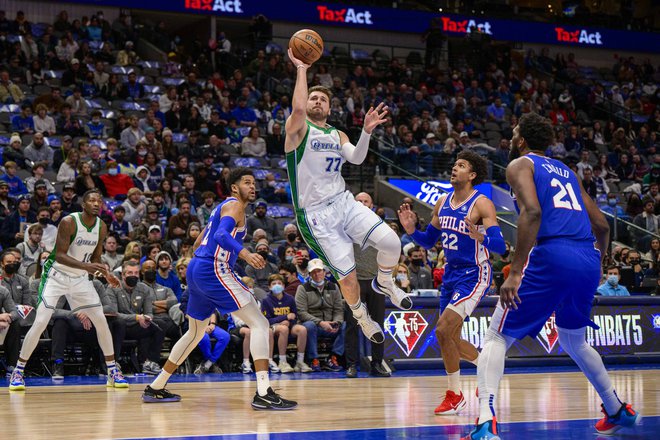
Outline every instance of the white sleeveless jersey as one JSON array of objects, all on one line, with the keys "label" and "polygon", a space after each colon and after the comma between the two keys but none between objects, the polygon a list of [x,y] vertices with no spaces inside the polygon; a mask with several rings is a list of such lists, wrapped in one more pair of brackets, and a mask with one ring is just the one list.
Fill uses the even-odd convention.
[{"label": "white sleeveless jersey", "polygon": [[[67,255],[79,261],[87,263],[91,261],[91,258],[99,242],[101,227],[100,219],[96,217],[94,225],[89,229],[82,221],[82,213],[74,213],[69,215],[74,221],[76,228],[74,235],[72,236]],[[44,271],[47,272],[51,265],[56,270],[72,277],[84,276],[87,272],[83,270],[66,266],[55,261],[56,251],[56,246],[51,253],[44,267]]]},{"label": "white sleeveless jersey", "polygon": [[293,151],[286,154],[287,167],[294,206],[299,209],[303,209],[322,204],[337,195],[345,191],[345,182],[341,174],[341,168],[345,160],[343,156],[339,133],[336,128],[330,126],[326,128],[320,127],[306,120],[307,131],[301,144]]}]

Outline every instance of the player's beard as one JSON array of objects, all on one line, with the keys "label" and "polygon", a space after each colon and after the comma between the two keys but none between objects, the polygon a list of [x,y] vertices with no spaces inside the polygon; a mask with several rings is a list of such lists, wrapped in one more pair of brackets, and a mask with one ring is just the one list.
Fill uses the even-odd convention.
[{"label": "player's beard", "polygon": [[307,118],[313,121],[325,121],[327,118],[329,113],[324,113],[323,109],[324,108],[321,107],[317,108],[311,108],[313,109],[307,111]]},{"label": "player's beard", "polygon": [[509,162],[510,162],[520,157],[521,156],[520,151],[520,149],[516,146],[512,145],[511,148],[509,155]]}]

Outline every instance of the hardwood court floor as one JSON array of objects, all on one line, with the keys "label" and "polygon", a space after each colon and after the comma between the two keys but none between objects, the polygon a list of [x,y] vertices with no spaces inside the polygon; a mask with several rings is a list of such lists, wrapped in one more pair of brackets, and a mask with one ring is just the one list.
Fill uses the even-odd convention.
[{"label": "hardwood court floor", "polygon": [[[44,439],[167,438],[197,436],[224,439],[226,435],[253,434],[247,438],[267,439],[294,438],[331,438],[310,431],[333,431],[332,438],[437,438],[458,439],[467,432],[477,415],[476,375],[464,376],[462,380],[463,391],[468,399],[468,408],[459,416],[437,417],[432,412],[440,400],[439,396],[447,377],[403,372],[389,379],[373,378],[345,379],[341,373],[330,375],[272,375],[272,383],[285,397],[299,401],[299,408],[290,412],[256,412],[249,405],[255,390],[255,382],[238,375],[205,375],[201,382],[177,382],[169,384],[169,390],[182,394],[183,402],[171,404],[143,404],[139,398],[148,378],[131,379],[131,390],[106,389],[103,385],[74,385],[76,378],[66,378],[65,386],[29,386],[33,383],[44,383],[43,379],[27,379],[27,392],[0,392],[0,439]],[[498,405],[503,439],[535,438],[592,440],[592,421],[601,417],[598,397],[579,372],[548,372],[506,375],[502,383]],[[621,437],[627,439],[660,439],[660,380],[657,369],[610,371],[618,394],[628,401],[650,421],[641,431]],[[547,436],[522,436],[521,426],[530,426],[538,432],[548,432]],[[187,380],[182,376],[175,376],[176,380]],[[272,437],[267,433],[281,433]],[[518,422],[544,422],[522,424]]]}]

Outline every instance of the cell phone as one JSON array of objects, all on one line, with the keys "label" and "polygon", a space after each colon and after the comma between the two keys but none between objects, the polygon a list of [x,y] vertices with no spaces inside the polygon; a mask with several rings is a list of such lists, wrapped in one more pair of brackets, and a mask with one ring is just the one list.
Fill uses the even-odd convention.
[{"label": "cell phone", "polygon": [[332,322],[330,323],[333,328],[339,328],[340,326],[338,322]]}]

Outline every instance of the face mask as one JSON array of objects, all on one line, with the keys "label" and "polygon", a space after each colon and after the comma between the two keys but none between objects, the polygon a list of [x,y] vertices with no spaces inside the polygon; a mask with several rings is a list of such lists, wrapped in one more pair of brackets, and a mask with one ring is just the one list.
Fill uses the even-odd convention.
[{"label": "face mask", "polygon": [[116,168],[112,168],[108,170],[108,174],[111,176],[116,176],[118,174],[118,170]]},{"label": "face mask", "polygon": [[607,281],[610,285],[615,286],[618,284],[619,278],[617,275],[610,275],[607,277]]},{"label": "face mask", "polygon": [[283,286],[280,284],[276,284],[271,287],[271,292],[276,295],[277,295],[281,294],[284,290],[284,286]]},{"label": "face mask", "polygon": [[39,218],[38,221],[42,226],[45,226],[49,224],[50,220],[49,218],[43,217],[44,218]]},{"label": "face mask", "polygon": [[294,257],[295,256],[286,256],[285,259],[288,262],[292,262]]},{"label": "face mask", "polygon": [[423,266],[423,259],[412,259],[411,262],[413,265],[420,266],[420,267]]},{"label": "face mask", "polygon": [[324,279],[319,282],[317,282],[314,280],[310,278],[310,283],[316,287],[322,287],[324,285],[325,281]]},{"label": "face mask", "polygon": [[296,241],[297,235],[296,233],[290,233],[288,234],[287,235],[287,240],[290,242]]},{"label": "face mask", "polygon": [[143,275],[144,280],[149,283],[153,283],[156,279],[156,271],[154,270],[147,270],[149,271],[145,271]]},{"label": "face mask", "polygon": [[260,255],[265,259],[267,259],[269,254],[268,253],[267,251],[258,251],[260,252],[256,252]]},{"label": "face mask", "polygon": [[20,263],[16,262],[12,263],[6,264],[4,268],[4,272],[8,275],[12,275],[18,272],[20,265]]},{"label": "face mask", "polygon": [[203,127],[205,128],[200,128],[200,133],[205,135],[208,134],[208,128]]},{"label": "face mask", "polygon": [[616,198],[608,198],[608,205],[612,207],[615,207],[617,205],[617,201]]},{"label": "face mask", "polygon": [[636,265],[640,264],[640,260],[638,259],[633,259],[629,260],[629,262],[631,265]]},{"label": "face mask", "polygon": [[300,269],[305,270],[306,270],[309,262],[309,260],[305,259],[303,259],[300,263],[299,265]]},{"label": "face mask", "polygon": [[139,280],[140,279],[136,276],[128,276],[125,278],[125,282],[127,286],[132,288],[136,286]]},{"label": "face mask", "polygon": [[400,282],[406,281],[408,278],[408,276],[406,274],[400,273],[396,275],[396,280]]},{"label": "face mask", "polygon": [[142,157],[146,156],[146,155],[148,151],[146,150],[139,150],[138,153],[138,155]]}]

